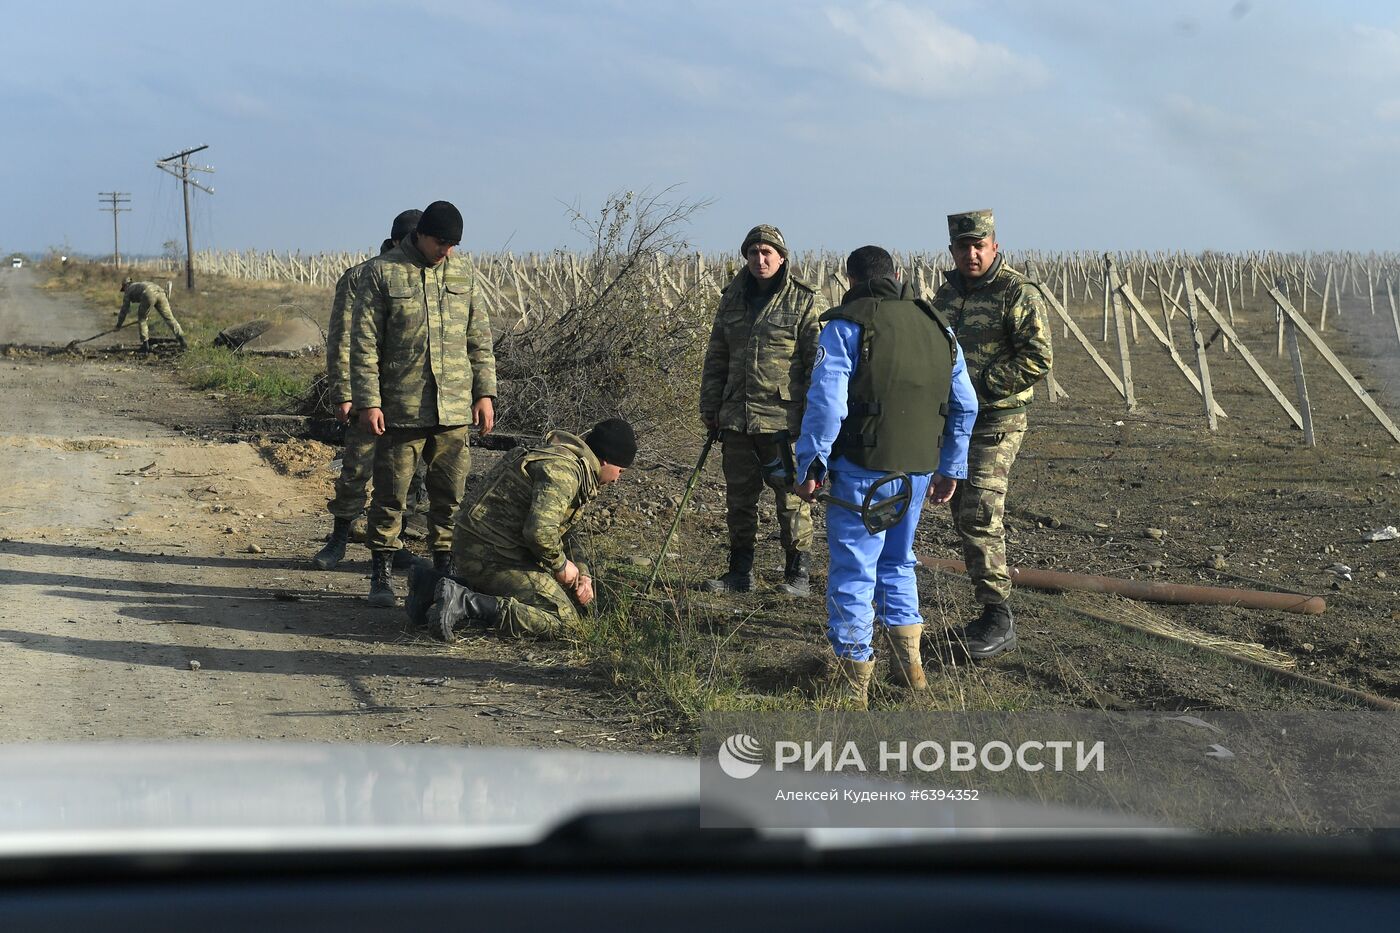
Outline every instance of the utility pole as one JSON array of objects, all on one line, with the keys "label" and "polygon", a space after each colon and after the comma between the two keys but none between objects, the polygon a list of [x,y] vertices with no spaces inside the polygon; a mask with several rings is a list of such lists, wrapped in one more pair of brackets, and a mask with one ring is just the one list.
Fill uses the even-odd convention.
[{"label": "utility pole", "polygon": [[113,255],[113,267],[120,265],[118,214],[122,212],[130,212],[131,208],[120,205],[131,203],[129,193],[113,192],[100,192],[99,197],[107,202],[107,206],[99,207],[100,210],[111,212],[113,217],[114,248]]},{"label": "utility pole", "polygon": [[189,155],[210,148],[207,144],[181,151],[156,162],[157,167],[182,181],[186,238],[186,288],[192,290],[194,286],[192,228],[190,213],[190,196],[189,189],[191,185],[211,195],[215,192],[212,188],[201,184],[190,177],[190,172],[197,171],[213,173],[214,169],[208,166],[192,166],[189,162]]}]

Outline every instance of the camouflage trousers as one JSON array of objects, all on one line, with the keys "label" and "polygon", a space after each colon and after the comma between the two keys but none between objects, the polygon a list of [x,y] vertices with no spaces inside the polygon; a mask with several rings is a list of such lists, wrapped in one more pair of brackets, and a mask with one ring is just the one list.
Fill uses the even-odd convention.
[{"label": "camouflage trousers", "polygon": [[328,501],[328,510],[333,517],[354,521],[365,510],[368,500],[370,482],[373,474],[375,455],[378,437],[361,425],[352,411],[352,420],[346,425],[341,472],[335,483],[334,497]]},{"label": "camouflage trousers", "polygon": [[138,305],[136,313],[139,337],[142,342],[149,340],[149,332],[148,317],[153,307],[176,337],[183,336],[182,328],[174,316],[167,297],[163,295],[152,302],[142,302]]},{"label": "camouflage trousers", "polygon": [[984,422],[979,418],[972,432],[968,458],[968,479],[959,482],[951,503],[953,522],[962,542],[965,563],[974,587],[975,599],[982,605],[1002,603],[1010,599],[1011,583],[1006,554],[1004,519],[1005,501],[1010,473],[1027,429],[1027,415],[1022,413]]},{"label": "camouflage trousers", "polygon": [[571,594],[546,569],[496,562],[475,552],[459,538],[453,554],[453,576],[478,593],[500,597],[502,613],[500,632],[518,637],[556,638],[565,630],[575,628],[579,620],[579,613]]},{"label": "camouflage trousers", "polygon": [[372,551],[397,551],[411,483],[420,460],[427,461],[426,484],[428,503],[426,543],[430,551],[451,550],[455,514],[462,498],[470,465],[469,426],[422,428],[389,428],[378,440],[376,447],[366,543]]},{"label": "camouflage trousers", "polygon": [[784,551],[811,551],[813,528],[810,506],[793,493],[786,478],[765,481],[764,464],[772,463],[784,456],[779,444],[787,443],[787,457],[792,458],[791,440],[781,441],[779,435],[753,435],[727,430],[722,434],[723,451],[722,462],[726,485],[727,522],[731,549],[744,550],[753,548],[757,539],[759,498],[766,484],[774,491],[777,519]]},{"label": "camouflage trousers", "polygon": [[[342,468],[334,487],[334,497],[327,502],[328,510],[333,517],[353,521],[365,512],[369,499],[378,437],[360,425],[358,419],[353,417],[346,425],[342,456]],[[426,464],[420,461],[412,480],[406,502],[406,510],[413,512],[426,512],[428,507],[425,485]]]}]

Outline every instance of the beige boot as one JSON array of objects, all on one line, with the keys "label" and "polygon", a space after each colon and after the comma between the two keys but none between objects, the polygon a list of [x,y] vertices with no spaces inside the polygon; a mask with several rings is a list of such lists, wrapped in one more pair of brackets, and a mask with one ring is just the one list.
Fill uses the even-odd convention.
[{"label": "beige boot", "polygon": [[920,691],[929,689],[923,668],[920,650],[920,641],[924,625],[918,624],[883,628],[892,653],[889,662],[888,682],[897,687]]},{"label": "beige boot", "polygon": [[868,689],[873,675],[875,664],[874,660],[860,661],[837,658],[837,685],[836,697],[845,707],[862,710],[868,709]]}]

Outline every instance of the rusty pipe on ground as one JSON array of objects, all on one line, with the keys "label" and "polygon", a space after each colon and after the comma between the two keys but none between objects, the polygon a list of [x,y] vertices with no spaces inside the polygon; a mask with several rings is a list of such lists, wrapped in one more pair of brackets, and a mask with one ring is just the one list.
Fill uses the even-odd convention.
[{"label": "rusty pipe on ground", "polygon": [[[1326,610],[1325,600],[1318,596],[1242,589],[1150,582],[1103,576],[1022,568],[1017,567],[1009,571],[1013,582],[1024,587],[1055,592],[1078,591],[1116,594],[1132,599],[1157,603],[1236,606],[1244,608],[1273,610],[1306,615],[1320,615]],[[919,562],[927,568],[956,573],[966,573],[963,561],[920,557]]]}]

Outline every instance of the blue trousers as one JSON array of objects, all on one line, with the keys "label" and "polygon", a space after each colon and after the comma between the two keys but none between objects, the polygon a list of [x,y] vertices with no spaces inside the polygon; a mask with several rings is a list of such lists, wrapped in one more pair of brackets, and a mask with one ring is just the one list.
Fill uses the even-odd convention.
[{"label": "blue trousers", "polygon": [[[901,523],[875,536],[868,532],[857,513],[834,505],[827,508],[827,533],[830,556],[827,591],[828,639],[837,657],[860,661],[871,660],[875,617],[887,626],[922,625],[915,572],[914,537],[932,476],[927,474],[910,474],[912,502]],[[829,475],[832,496],[859,504],[882,474],[870,471],[846,469]]]}]

